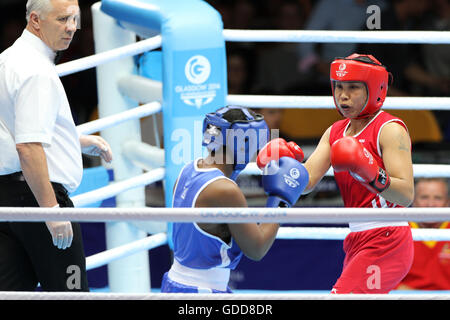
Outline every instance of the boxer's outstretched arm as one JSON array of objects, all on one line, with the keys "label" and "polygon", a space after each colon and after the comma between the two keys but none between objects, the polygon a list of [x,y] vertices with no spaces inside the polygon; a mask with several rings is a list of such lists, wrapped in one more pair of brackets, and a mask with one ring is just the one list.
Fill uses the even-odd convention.
[{"label": "boxer's outstretched arm", "polygon": [[[252,223],[227,223],[231,235],[246,256],[251,259],[257,261],[263,258],[272,245],[277,233],[279,227],[279,223],[266,223],[262,224]],[[224,179],[219,179],[208,185],[200,194],[196,203],[196,207],[247,207],[247,203],[244,195],[238,186],[232,181]]]}]

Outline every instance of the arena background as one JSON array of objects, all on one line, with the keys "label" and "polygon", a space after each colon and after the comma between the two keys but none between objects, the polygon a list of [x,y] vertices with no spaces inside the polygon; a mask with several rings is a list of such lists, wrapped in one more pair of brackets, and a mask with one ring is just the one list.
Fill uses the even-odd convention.
[{"label": "arena background", "polygon": [[[228,77],[228,94],[330,95],[328,71],[330,59],[333,52],[340,52],[339,56],[345,56],[353,52],[371,53],[386,65],[394,75],[394,83],[390,88],[387,96],[450,96],[450,45],[369,44],[336,44],[320,45],[292,43],[227,43]],[[237,1],[206,1],[222,14],[225,29],[280,29],[287,30],[314,29],[367,30],[366,20],[369,16],[365,10],[371,3],[381,7],[381,30],[450,30],[450,6],[446,0],[360,1],[269,0],[259,1],[235,0]],[[231,277],[231,287],[241,289],[304,290],[329,290],[341,272],[343,256],[342,241],[330,240],[277,240],[265,258],[257,263],[244,258]],[[439,111],[418,110],[391,112],[405,119],[413,141],[413,164],[448,164],[450,157],[450,111]],[[279,128],[281,136],[295,141],[304,149],[306,156],[310,154],[324,130],[339,117],[335,110],[289,109],[281,111],[262,109],[271,128]],[[62,78],[77,125],[97,118],[97,94],[95,69],[90,69]],[[1,0],[0,5],[0,52],[9,47],[20,34],[25,26],[25,0]],[[65,53],[60,63],[94,54],[94,48],[90,7],[95,1],[79,0],[82,16],[82,28],[75,36],[71,46]],[[313,193],[301,198],[296,206],[342,206],[339,193],[332,177],[326,177]],[[83,237],[87,256],[106,250],[104,223],[82,223]],[[150,251],[151,287],[157,289],[160,285],[162,274],[170,268],[171,258],[168,246],[163,246]],[[265,197],[260,185],[259,178],[246,176],[237,180],[246,195],[250,206],[264,206]],[[164,195],[161,182],[146,187],[146,201],[148,206],[164,206]],[[108,286],[106,266],[88,272],[89,284],[91,288],[100,290]],[[154,145],[151,123],[142,118],[142,140]],[[98,160],[84,157],[84,168],[94,168],[100,164]],[[100,206],[115,207],[114,199],[107,199]],[[341,3],[342,12],[336,11],[337,3]],[[315,60],[307,59],[309,53],[314,53]],[[277,273],[277,277],[266,277],[267,273]],[[343,14],[354,18],[342,19]]]}]

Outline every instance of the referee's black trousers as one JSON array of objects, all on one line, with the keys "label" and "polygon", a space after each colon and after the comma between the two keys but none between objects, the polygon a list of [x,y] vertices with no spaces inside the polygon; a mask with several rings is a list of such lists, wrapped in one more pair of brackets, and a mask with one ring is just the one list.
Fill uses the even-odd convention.
[{"label": "referee's black trousers", "polygon": [[[0,222],[0,291],[35,291],[39,282],[43,291],[89,291],[86,270],[85,257],[80,226],[78,223],[72,223],[73,235],[73,241],[70,247],[64,250],[60,249],[53,245],[52,238],[45,222]],[[0,207],[37,207],[38,205],[26,181],[6,181],[0,178]],[[65,188],[61,184],[52,183],[58,203],[62,207],[74,207]]]}]

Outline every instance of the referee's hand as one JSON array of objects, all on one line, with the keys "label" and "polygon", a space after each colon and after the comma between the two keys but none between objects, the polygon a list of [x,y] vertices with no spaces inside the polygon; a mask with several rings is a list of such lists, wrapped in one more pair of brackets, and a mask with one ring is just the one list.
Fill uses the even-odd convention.
[{"label": "referee's hand", "polygon": [[63,250],[71,246],[73,238],[73,234],[72,225],[70,221],[55,221],[51,222],[45,222],[48,229],[52,237],[53,243],[57,248]]}]

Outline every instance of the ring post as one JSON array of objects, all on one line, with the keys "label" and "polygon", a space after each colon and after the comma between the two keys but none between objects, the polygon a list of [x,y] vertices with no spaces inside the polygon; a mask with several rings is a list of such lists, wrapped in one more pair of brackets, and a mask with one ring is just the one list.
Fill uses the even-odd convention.
[{"label": "ring post", "polygon": [[[202,144],[202,122],[205,114],[225,105],[227,92],[225,41],[223,35],[223,24],[220,14],[206,2],[198,0],[102,0],[102,11],[117,19],[120,25],[134,31],[142,37],[150,37],[160,33],[162,37],[163,73],[163,101],[162,105],[163,115],[165,159],[166,176],[165,181],[165,202],[167,207],[172,207],[172,193],[174,184],[181,169],[185,164],[203,155]],[[169,245],[172,239],[169,234]]]},{"label": "ring post", "polygon": [[[133,57],[129,57],[104,64],[97,67],[98,106],[100,119],[127,110],[138,106],[120,94],[117,84],[122,77],[133,73],[135,67]],[[150,292],[150,277],[148,251],[142,251],[132,256],[112,262],[108,266],[108,281],[111,292]],[[120,181],[142,174],[142,170],[134,165],[122,155],[122,145],[128,141],[141,141],[140,123],[138,119],[125,122],[110,129],[106,129],[101,132],[102,136],[109,142],[114,154],[112,165],[114,172],[114,181]],[[119,27],[114,19],[101,12],[99,2],[92,6],[94,36],[96,53],[103,52],[135,42],[136,37],[134,32]],[[105,222],[107,250],[147,237],[147,233],[139,229],[128,222]],[[116,197],[117,207],[145,207],[145,191],[144,186],[123,192]]]}]

